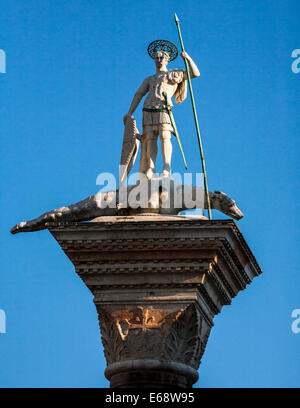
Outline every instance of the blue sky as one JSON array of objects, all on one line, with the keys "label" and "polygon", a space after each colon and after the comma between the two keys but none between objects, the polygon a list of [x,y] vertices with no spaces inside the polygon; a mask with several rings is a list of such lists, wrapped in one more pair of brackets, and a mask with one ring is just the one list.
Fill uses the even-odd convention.
[{"label": "blue sky", "polygon": [[[133,94],[145,77],[154,73],[154,65],[146,51],[148,44],[155,39],[165,38],[179,45],[173,14],[177,13],[180,19],[186,49],[198,65],[201,75],[193,84],[205,154],[209,188],[224,191],[235,199],[245,216],[238,224],[264,273],[217,316],[199,371],[198,387],[296,387],[300,385],[300,336],[291,332],[292,310],[300,309],[299,242],[299,223],[297,213],[299,198],[299,117],[300,74],[291,72],[292,51],[300,47],[299,24],[300,4],[297,0],[227,1],[147,1],[55,0],[0,0],[0,47],[7,55],[7,74],[0,74],[1,186],[0,216],[1,236],[0,308],[6,312],[7,334],[0,334],[0,387],[108,387],[103,375],[105,366],[96,313],[91,294],[74,272],[73,266],[48,231],[10,236],[9,229],[18,222],[36,217],[47,210],[78,201],[97,192],[96,177],[101,171],[117,173],[123,132],[122,117],[128,110]],[[190,101],[188,100],[173,109],[190,171],[199,172],[201,168]],[[184,172],[179,150],[174,146],[173,171]],[[179,58],[168,67],[183,68],[183,61]],[[141,129],[141,108],[135,115]],[[213,219],[227,218],[213,210]]]}]

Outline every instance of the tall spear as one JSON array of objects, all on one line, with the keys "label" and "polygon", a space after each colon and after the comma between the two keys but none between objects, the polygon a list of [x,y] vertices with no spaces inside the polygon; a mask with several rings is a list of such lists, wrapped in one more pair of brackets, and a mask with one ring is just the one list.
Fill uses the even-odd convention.
[{"label": "tall spear", "polygon": [[[199,146],[202,166],[202,169],[204,177],[204,181],[205,193],[207,203],[208,215],[210,221],[212,219],[210,201],[206,173],[204,156],[201,138],[196,109],[191,81],[189,68],[188,63],[188,62],[184,57],[184,60],[186,68],[188,83],[190,92],[191,100],[193,111]],[[175,22],[177,26],[180,42],[182,51],[184,51],[184,46],[181,33],[180,27],[179,20],[175,12]]]}]

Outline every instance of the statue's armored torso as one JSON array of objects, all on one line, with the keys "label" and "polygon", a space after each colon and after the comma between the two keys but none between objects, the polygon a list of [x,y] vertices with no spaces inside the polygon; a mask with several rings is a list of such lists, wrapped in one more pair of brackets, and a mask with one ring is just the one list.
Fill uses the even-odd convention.
[{"label": "statue's armored torso", "polygon": [[164,91],[167,95],[169,105],[173,105],[171,99],[174,95],[177,103],[180,98],[185,98],[186,91],[185,70],[173,69],[175,70],[159,72],[155,75],[151,76],[146,79],[146,83],[148,94],[144,101],[143,112],[143,126],[152,125],[165,125],[163,129],[171,131],[173,130],[170,124],[169,114],[163,110],[165,107],[165,100],[163,95]]},{"label": "statue's armored torso", "polygon": [[172,70],[170,71],[159,72],[158,74],[151,76],[147,78],[148,82],[148,90],[149,92],[144,102],[144,108],[151,109],[160,109],[164,108],[165,103],[164,101],[163,92],[167,93],[169,103],[171,104],[171,98],[175,93],[177,89],[179,84],[184,80],[184,70]]}]

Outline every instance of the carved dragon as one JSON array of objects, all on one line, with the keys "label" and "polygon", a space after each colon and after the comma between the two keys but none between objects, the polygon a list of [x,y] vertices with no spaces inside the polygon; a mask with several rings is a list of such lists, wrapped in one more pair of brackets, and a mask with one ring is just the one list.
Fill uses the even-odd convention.
[{"label": "carved dragon", "polygon": [[[10,230],[12,234],[42,230],[48,228],[50,223],[56,222],[63,223],[86,221],[92,220],[97,217],[136,214],[154,212],[165,215],[177,215],[188,209],[207,208],[207,204],[201,187],[195,186],[187,186],[175,183],[173,180],[168,188],[159,187],[158,198],[158,207],[154,210],[146,205],[142,205],[138,208],[134,208],[130,203],[122,201],[119,190],[104,192],[100,192],[77,203],[49,211],[32,220],[19,223]],[[242,218],[243,214],[236,205],[235,201],[224,193],[219,191],[209,192],[210,196],[211,209],[216,209],[228,216],[237,220]],[[189,205],[185,204],[184,199],[180,206],[173,205],[175,194],[181,194],[185,198],[189,193]],[[127,187],[128,196],[138,185]],[[167,206],[162,205],[169,199],[171,204]]]}]

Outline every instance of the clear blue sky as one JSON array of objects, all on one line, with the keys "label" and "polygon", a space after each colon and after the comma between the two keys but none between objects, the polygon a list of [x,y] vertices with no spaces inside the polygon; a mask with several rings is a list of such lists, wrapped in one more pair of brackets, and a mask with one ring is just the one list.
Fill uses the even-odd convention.
[{"label": "clear blue sky", "polygon": [[[152,40],[165,38],[179,45],[173,12],[180,16],[186,49],[199,66],[201,77],[193,82],[203,140],[210,190],[222,190],[234,198],[246,216],[238,224],[264,273],[217,316],[199,371],[200,377],[196,387],[294,387],[300,385],[300,336],[291,332],[291,312],[300,307],[299,242],[299,216],[296,209],[299,199],[299,117],[300,74],[291,72],[291,52],[300,46],[299,24],[300,4],[297,0],[164,1],[38,0],[0,0],[0,46],[7,54],[7,74],[0,74],[1,188],[1,248],[0,307],[7,315],[7,334],[0,334],[0,387],[107,387],[108,383],[103,376],[105,366],[96,313],[91,294],[75,273],[72,265],[48,231],[10,236],[9,229],[18,222],[35,217],[47,210],[75,202],[97,192],[96,177],[102,171],[117,173],[123,129],[122,117],[128,110],[133,94],[144,78],[154,72],[154,64],[145,51]],[[188,100],[174,110],[190,170],[195,172],[201,169],[190,101]],[[183,171],[179,149],[174,148],[173,171]],[[179,57],[169,68],[183,68],[183,61]],[[135,116],[141,129],[141,108]],[[226,218],[214,210],[213,218]]]}]

